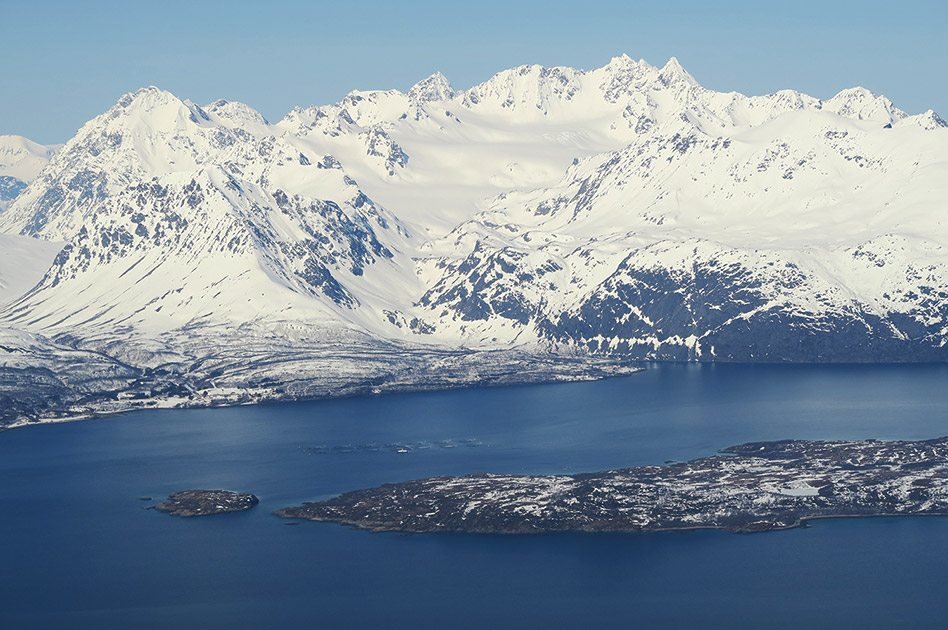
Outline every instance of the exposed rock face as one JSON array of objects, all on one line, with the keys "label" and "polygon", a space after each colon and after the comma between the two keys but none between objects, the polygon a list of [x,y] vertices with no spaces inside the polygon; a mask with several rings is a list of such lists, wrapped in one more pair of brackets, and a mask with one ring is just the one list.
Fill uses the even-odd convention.
[{"label": "exposed rock face", "polygon": [[790,441],[751,443],[727,448],[719,455],[663,466],[650,466],[566,476],[528,476],[489,474],[423,479],[347,493],[333,499],[275,511],[281,517],[337,522],[372,531],[502,533],[536,533],[566,531],[652,531],[712,528],[738,532],[774,530],[802,526],[808,518],[895,515],[948,515],[948,437],[933,440],[913,442],[854,441],[850,442]]},{"label": "exposed rock face", "polygon": [[257,505],[259,499],[252,494],[245,494],[224,490],[187,490],[170,494],[167,501],[155,505],[153,509],[176,516],[185,517],[202,516],[247,510]]}]

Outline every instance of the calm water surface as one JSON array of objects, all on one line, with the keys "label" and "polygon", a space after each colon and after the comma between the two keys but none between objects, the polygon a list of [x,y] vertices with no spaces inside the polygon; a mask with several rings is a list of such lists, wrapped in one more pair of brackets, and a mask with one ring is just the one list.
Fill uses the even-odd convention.
[{"label": "calm water surface", "polygon": [[[788,438],[847,439],[920,439],[948,435],[948,366],[686,366],[666,365],[632,376],[602,382],[456,391],[226,409],[143,412],[98,421],[33,427],[0,434],[0,628],[266,628],[288,625],[319,628],[648,627],[756,628],[827,627],[943,627],[948,616],[948,518],[818,520],[811,529],[751,535],[704,532],[677,534],[498,536],[369,534],[331,524],[305,523],[290,527],[270,510],[381,483],[435,475],[482,472],[543,473],[579,472],[694,458],[740,442]],[[141,496],[159,497],[186,488],[224,488],[254,492],[262,503],[250,512],[199,519],[177,519],[145,509]],[[411,452],[399,455],[391,445],[413,444]]]}]

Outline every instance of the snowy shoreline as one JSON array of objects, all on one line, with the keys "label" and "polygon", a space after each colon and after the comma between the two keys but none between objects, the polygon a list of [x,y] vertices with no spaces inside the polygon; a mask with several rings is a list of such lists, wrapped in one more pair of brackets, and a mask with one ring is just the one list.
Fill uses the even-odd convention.
[{"label": "snowy shoreline", "polygon": [[203,409],[277,403],[286,403],[405,393],[486,387],[499,387],[592,381],[634,374],[646,368],[611,362],[602,362],[579,366],[565,362],[559,365],[560,371],[512,374],[478,380],[449,382],[445,381],[395,381],[369,386],[357,384],[339,388],[331,392],[306,396],[277,392],[275,388],[257,389],[234,387],[225,387],[201,391],[198,396],[189,396],[128,398],[112,392],[113,399],[101,401],[96,405],[58,409],[50,408],[37,415],[27,415],[0,427],[0,432],[32,426],[82,421],[110,417],[138,411],[169,409]]}]

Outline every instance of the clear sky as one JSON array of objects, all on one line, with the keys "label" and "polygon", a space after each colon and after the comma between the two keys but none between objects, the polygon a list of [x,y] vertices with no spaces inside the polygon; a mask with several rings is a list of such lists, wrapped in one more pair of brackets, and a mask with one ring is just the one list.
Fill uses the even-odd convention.
[{"label": "clear sky", "polygon": [[823,99],[857,84],[888,96],[910,114],[933,108],[948,119],[948,0],[788,2],[782,0],[606,2],[591,0],[501,1],[279,1],[179,2],[0,0],[0,44],[4,88],[0,92],[0,132],[24,135],[42,143],[64,142],[87,120],[108,109],[123,93],[153,84],[202,104],[221,98],[246,102],[274,122],[293,107],[335,102],[352,89],[402,89],[440,69],[457,88],[468,88],[503,69],[527,63],[596,68],[622,52],[660,66],[673,54],[700,83],[715,90],[760,94],[791,87]]}]

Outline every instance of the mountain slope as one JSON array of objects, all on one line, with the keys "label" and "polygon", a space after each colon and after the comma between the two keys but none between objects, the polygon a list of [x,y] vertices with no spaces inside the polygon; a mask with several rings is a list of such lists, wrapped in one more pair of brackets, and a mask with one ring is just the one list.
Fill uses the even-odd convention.
[{"label": "mountain slope", "polygon": [[[621,150],[575,163],[556,187],[503,194],[489,208],[455,230],[437,250],[446,252],[431,269],[437,280],[421,301],[433,311],[446,309],[456,323],[490,331],[492,321],[516,320],[550,340],[649,358],[771,360],[921,360],[942,357],[946,293],[945,202],[934,191],[943,190],[948,172],[944,128],[928,131],[913,125],[890,128],[820,112],[792,112],[727,138],[693,132],[655,133]],[[711,308],[719,317],[709,319],[695,312]],[[702,285],[714,290],[711,296],[696,293]]]},{"label": "mountain slope", "polygon": [[[55,334],[68,330],[123,330],[146,334],[165,332],[200,322],[216,324],[266,320],[266,325],[297,318],[295,312],[303,309],[305,319],[333,324],[345,319],[341,314],[375,298],[352,286],[375,264],[386,265],[388,276],[396,275],[393,249],[406,239],[396,220],[363,194],[332,158],[309,158],[272,136],[253,136],[253,128],[267,123],[248,108],[217,103],[207,111],[152,87],[124,98],[107,113],[87,124],[54,158],[44,173],[1,219],[11,229],[30,236],[67,243],[37,287],[7,311],[10,323]],[[298,179],[304,187],[289,188]]]}]

